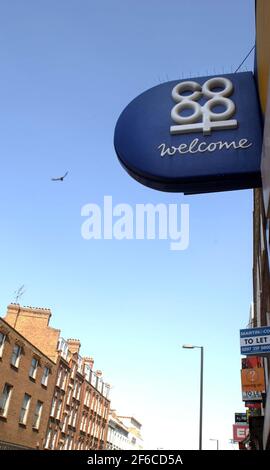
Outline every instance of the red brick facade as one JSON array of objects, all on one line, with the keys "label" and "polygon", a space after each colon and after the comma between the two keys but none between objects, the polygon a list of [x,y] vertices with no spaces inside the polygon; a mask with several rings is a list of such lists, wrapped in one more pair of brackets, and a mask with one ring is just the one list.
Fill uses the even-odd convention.
[{"label": "red brick facade", "polygon": [[[42,449],[44,444],[51,405],[51,401],[54,388],[56,370],[56,366],[51,360],[4,321],[0,318],[0,336],[1,340],[0,367],[0,447],[4,448],[10,444],[15,444],[24,447]],[[25,413],[21,412],[25,396],[31,397],[26,405]],[[36,368],[32,366],[32,359],[37,366]],[[45,378],[47,374],[45,368],[50,371],[49,375]],[[40,418],[35,414],[39,412]]]},{"label": "red brick facade", "polygon": [[[49,326],[51,314],[50,310],[28,307],[22,307],[17,304],[10,304],[8,308],[5,320],[1,322],[24,342],[24,349],[28,351],[27,358],[18,369],[21,377],[19,381],[24,386],[15,389],[13,367],[8,363],[12,348],[7,348],[0,364],[1,387],[0,392],[4,392],[4,398],[7,398],[9,391],[8,387],[4,390],[5,383],[13,385],[12,396],[9,405],[9,428],[5,417],[0,418],[4,424],[0,430],[0,441],[14,443],[27,447],[54,450],[74,450],[105,449],[107,436],[110,402],[108,398],[109,390],[109,385],[103,382],[102,372],[93,370],[94,359],[90,358],[83,358],[79,355],[80,347],[80,341],[75,339],[65,340],[60,337],[60,331]],[[39,410],[33,410],[35,400],[41,402],[43,398],[43,422],[41,419],[38,440],[36,430],[30,432],[30,426],[18,425],[18,409],[20,401],[24,400],[24,407],[29,407],[28,415]],[[31,360],[36,347],[41,351],[42,359],[38,359],[41,364],[49,364],[52,372],[49,378],[50,382],[46,391],[46,398],[42,387],[43,395],[38,395],[41,370],[34,382],[28,378],[29,373],[28,368],[37,364]],[[28,406],[28,396],[35,397],[31,402]],[[11,383],[10,373],[13,374]]]}]

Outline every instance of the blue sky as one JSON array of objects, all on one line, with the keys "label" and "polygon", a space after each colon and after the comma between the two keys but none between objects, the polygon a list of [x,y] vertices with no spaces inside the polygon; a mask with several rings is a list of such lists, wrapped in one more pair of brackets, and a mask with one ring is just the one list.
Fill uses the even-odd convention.
[{"label": "blue sky", "polygon": [[[113,146],[114,127],[121,110],[138,94],[162,81],[198,75],[230,73],[235,70],[255,42],[254,19],[254,2],[250,0],[227,1],[219,5],[213,0],[124,1],[48,0],[3,1],[0,7],[1,111],[0,115],[1,191],[0,203],[1,217],[0,244],[1,248],[0,301],[2,316],[17,287],[25,283],[27,290],[21,302],[26,305],[49,307],[53,310],[52,327],[61,328],[63,337],[79,337],[82,343],[82,354],[94,356],[96,367],[102,369],[105,377],[112,385],[112,405],[122,414],[134,413],[142,423],[147,448],[196,449],[198,443],[199,351],[185,351],[178,346],[187,342],[205,345],[204,448],[215,446],[208,438],[220,438],[220,448],[229,448],[234,412],[242,411],[240,380],[239,330],[247,325],[252,294],[252,190],[193,196],[162,193],[143,187],[127,175],[117,161]],[[165,240],[84,240],[81,236],[81,207],[88,202],[102,204],[104,195],[111,195],[114,203],[190,203],[190,246],[185,252],[171,252]],[[64,183],[52,183],[51,177],[63,174],[67,169],[69,173]],[[252,55],[241,70],[253,69]]]}]

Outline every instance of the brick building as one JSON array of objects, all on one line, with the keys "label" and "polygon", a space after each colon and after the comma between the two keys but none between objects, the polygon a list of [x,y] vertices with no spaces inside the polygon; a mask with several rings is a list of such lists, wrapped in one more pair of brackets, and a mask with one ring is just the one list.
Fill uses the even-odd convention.
[{"label": "brick building", "polygon": [[46,434],[51,405],[55,379],[56,367],[52,360],[50,359],[36,347],[28,341],[6,322],[0,318],[0,449],[12,449],[27,448],[42,449]]},{"label": "brick building", "polygon": [[48,428],[45,445],[45,448],[50,449],[68,450],[105,449],[108,426],[108,420],[110,405],[108,398],[109,386],[103,382],[101,370],[94,372],[93,367],[94,362],[92,358],[82,358],[79,354],[80,344],[79,340],[71,339],[66,341],[61,337],[58,342],[58,351],[57,374]]},{"label": "brick building", "polygon": [[[109,385],[103,381],[102,372],[93,370],[94,360],[88,357],[81,357],[79,353],[81,344],[79,340],[75,339],[64,340],[60,335],[60,330],[53,328],[49,325],[51,314],[51,310],[28,307],[22,307],[17,304],[9,304],[5,318],[4,323],[20,334],[23,339],[38,348],[51,364],[52,375],[48,392],[46,405],[49,410],[47,414],[46,432],[39,443],[39,448],[54,450],[71,450],[105,449],[106,445],[110,404],[109,397]],[[5,373],[6,367],[5,360],[1,365]]]}]

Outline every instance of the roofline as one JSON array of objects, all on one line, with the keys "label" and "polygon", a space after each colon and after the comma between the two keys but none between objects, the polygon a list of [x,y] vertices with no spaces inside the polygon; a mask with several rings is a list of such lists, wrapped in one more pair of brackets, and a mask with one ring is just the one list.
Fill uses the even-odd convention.
[{"label": "roofline", "polygon": [[33,344],[24,336],[20,333],[7,322],[2,318],[4,317],[0,317],[0,321],[2,321],[8,328],[14,332],[19,336],[31,346],[37,351],[53,365],[57,364],[45,354],[38,348]]},{"label": "roofline", "polygon": [[133,420],[141,426],[142,426],[142,422],[141,424],[137,419],[132,416],[124,416],[116,415],[120,418],[132,419]]}]

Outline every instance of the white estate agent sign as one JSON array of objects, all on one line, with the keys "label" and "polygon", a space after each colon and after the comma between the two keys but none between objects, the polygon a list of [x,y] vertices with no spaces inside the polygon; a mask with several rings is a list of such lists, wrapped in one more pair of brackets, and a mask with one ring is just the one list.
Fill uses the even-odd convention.
[{"label": "white estate agent sign", "polygon": [[270,353],[270,327],[265,326],[265,327],[246,329],[240,330],[240,338],[241,354],[246,355],[261,355]]}]

